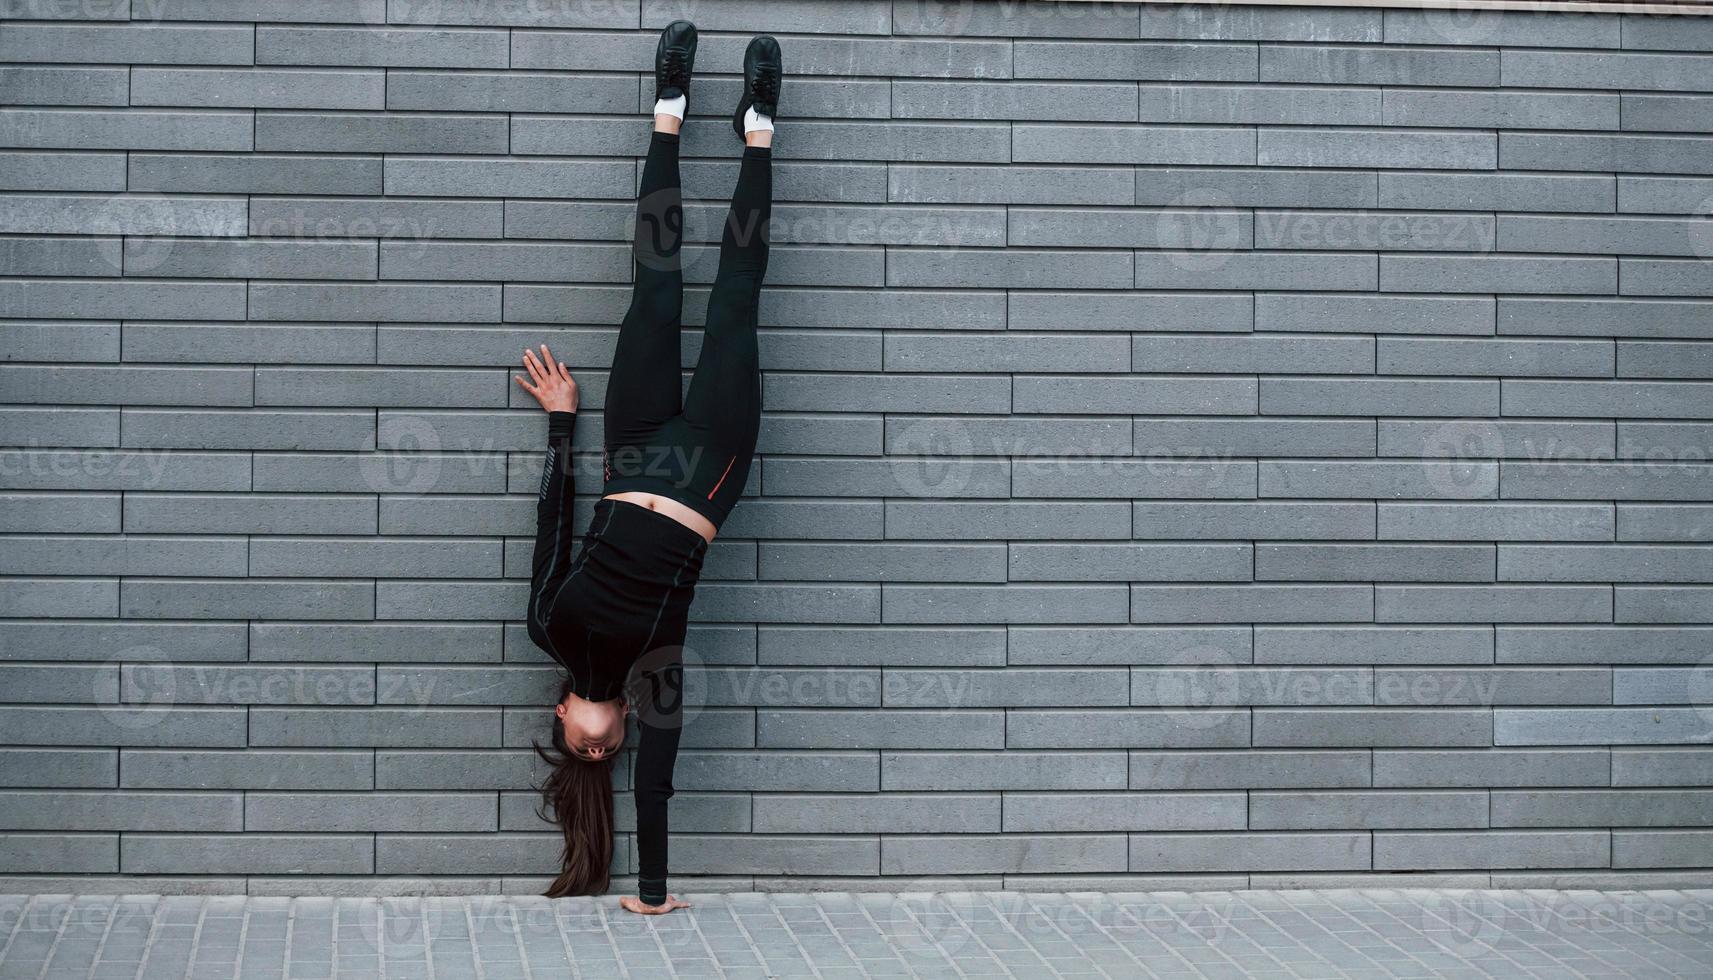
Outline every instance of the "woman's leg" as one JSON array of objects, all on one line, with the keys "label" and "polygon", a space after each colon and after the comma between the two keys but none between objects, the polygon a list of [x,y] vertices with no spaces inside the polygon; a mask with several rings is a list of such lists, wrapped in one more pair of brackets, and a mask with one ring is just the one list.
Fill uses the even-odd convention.
[{"label": "woman's leg", "polygon": [[719,525],[742,493],[755,449],[761,410],[761,382],[757,340],[758,302],[768,262],[768,224],[771,213],[771,148],[752,144],[745,149],[722,240],[718,272],[710,297],[702,350],[685,402],[684,420],[700,456],[694,463],[692,487],[709,503],[709,519]]},{"label": "woman's leg", "polygon": [[610,469],[616,448],[645,446],[654,438],[660,426],[680,412],[682,272],[680,258],[684,221],[679,169],[679,134],[656,129],[651,139],[639,192],[634,239],[634,284],[631,305],[621,325],[608,384],[604,413],[605,444]]}]

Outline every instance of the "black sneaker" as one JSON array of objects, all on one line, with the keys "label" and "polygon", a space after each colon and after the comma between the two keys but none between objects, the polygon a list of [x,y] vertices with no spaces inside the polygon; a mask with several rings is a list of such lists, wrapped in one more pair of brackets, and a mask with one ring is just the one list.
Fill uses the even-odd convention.
[{"label": "black sneaker", "polygon": [[678,20],[669,24],[661,33],[656,52],[656,100],[687,96],[697,44],[697,30],[690,21]]},{"label": "black sneaker", "polygon": [[777,40],[771,36],[761,35],[752,39],[746,50],[744,62],[744,89],[733,117],[733,127],[740,140],[744,137],[743,121],[746,111],[753,106],[758,113],[777,119],[777,105],[783,72],[781,52]]}]

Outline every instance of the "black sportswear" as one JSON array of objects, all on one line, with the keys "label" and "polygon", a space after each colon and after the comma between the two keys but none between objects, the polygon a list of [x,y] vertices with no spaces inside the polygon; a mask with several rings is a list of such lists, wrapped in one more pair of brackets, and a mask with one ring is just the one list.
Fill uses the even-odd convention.
[{"label": "black sportswear", "polygon": [[700,534],[664,514],[605,495],[641,490],[685,503],[720,527],[743,489],[753,457],[761,409],[755,310],[767,262],[772,156],[766,148],[746,148],[722,243],[718,274],[710,296],[702,352],[683,405],[679,404],[682,277],[678,259],[683,224],[676,135],[654,133],[644,171],[637,218],[635,287],[631,306],[621,326],[604,409],[606,482],[580,550],[572,559],[572,413],[549,413],[547,454],[540,491],[528,621],[531,639],[566,669],[573,692],[590,701],[625,696],[636,713],[640,734],[633,766],[640,899],[657,906],[667,898],[667,809],[682,720],[682,652],[689,608],[708,543]]}]

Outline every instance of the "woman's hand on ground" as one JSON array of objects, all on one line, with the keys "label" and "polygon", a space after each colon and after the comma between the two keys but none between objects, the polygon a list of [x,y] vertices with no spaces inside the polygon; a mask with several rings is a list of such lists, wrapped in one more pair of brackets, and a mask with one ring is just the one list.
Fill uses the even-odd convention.
[{"label": "woman's hand on ground", "polygon": [[626,896],[620,899],[621,907],[629,912],[645,915],[662,915],[677,909],[690,907],[690,903],[669,895],[664,903],[657,906],[644,904],[637,896]]},{"label": "woman's hand on ground", "polygon": [[524,365],[529,374],[529,379],[519,376],[514,376],[518,384],[534,397],[546,412],[576,412],[578,407],[578,386],[564,364],[553,359],[547,346],[543,344],[540,348],[540,356],[533,350],[526,349],[523,358]]}]

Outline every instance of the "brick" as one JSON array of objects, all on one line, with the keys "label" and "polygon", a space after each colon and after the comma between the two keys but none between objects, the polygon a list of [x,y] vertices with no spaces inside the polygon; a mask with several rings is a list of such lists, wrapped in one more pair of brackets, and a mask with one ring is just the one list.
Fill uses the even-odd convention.
[{"label": "brick", "polygon": [[891,87],[891,113],[894,118],[920,118],[943,119],[1136,122],[1137,118],[1134,89],[1128,84],[1091,82],[1055,83],[920,80],[894,82]]},{"label": "brick", "polygon": [[172,793],[101,790],[97,791],[0,791],[0,826],[19,830],[96,831],[236,832],[241,829],[241,795],[236,793]]},{"label": "brick", "polygon": [[1373,599],[1371,587],[1345,586],[1257,585],[1209,585],[1131,586],[1130,621],[1141,623],[1213,623],[1240,622],[1367,621],[1373,617]]},{"label": "brick", "polygon": [[756,794],[753,799],[755,833],[861,834],[866,833],[939,834],[997,833],[1000,825],[1000,799],[998,794],[907,794],[889,793],[872,796],[856,795]]},{"label": "brick", "polygon": [[[1499,138],[1499,164],[1508,169],[1570,170],[1601,170],[1620,173],[1713,174],[1713,165],[1707,162],[1706,139],[1701,137],[1594,134],[1561,134],[1505,132]],[[1565,76],[1559,75],[1555,84],[1561,84]]]},{"label": "brick", "polygon": [[1613,679],[1609,670],[1586,668],[1396,668],[1378,668],[1373,679],[1376,704],[1419,705],[1607,704],[1613,701]]},{"label": "brick", "polygon": [[127,874],[369,874],[373,872],[374,843],[369,835],[327,835],[301,836],[254,834],[202,836],[127,834],[120,870]]},{"label": "brick", "polygon": [[266,832],[300,831],[307,832],[456,832],[497,830],[498,811],[496,798],[490,793],[438,793],[428,794],[390,793],[347,794],[283,793],[248,793],[245,802],[245,829]]},{"label": "brick", "polygon": [[1471,461],[1441,462],[1423,460],[1412,463],[1381,461],[1264,461],[1259,464],[1259,495],[1265,497],[1283,496],[1321,498],[1353,498],[1372,497],[1450,499],[1476,499],[1497,497],[1500,473],[1498,464]]},{"label": "brick", "polygon": [[0,189],[36,191],[122,191],[126,184],[126,155],[122,153],[68,153],[0,151]]},{"label": "brick", "polygon": [[1467,210],[1574,212],[1612,212],[1619,197],[1618,182],[1612,176],[1541,174],[1428,172],[1382,172],[1378,179],[1378,203],[1382,207]]},{"label": "brick", "polygon": [[181,111],[147,110],[104,111],[97,109],[67,110],[0,109],[0,147],[64,149],[116,149],[208,151],[247,151],[253,148],[251,113],[234,111]]},{"label": "brick", "polygon": [[1489,90],[1485,91],[1387,90],[1384,101],[1385,125],[1431,127],[1438,126],[1471,128],[1585,130],[1613,130],[1618,128],[1619,108],[1617,95],[1586,93],[1544,93]]},{"label": "brick", "polygon": [[1141,37],[1202,38],[1240,41],[1271,40],[1310,41],[1381,41],[1381,20],[1377,11],[1348,9],[1315,11],[1254,6],[1219,7],[1173,6],[1156,9],[1144,7],[1141,20]]},{"label": "brick", "polygon": [[1026,163],[1143,164],[1241,166],[1257,164],[1254,130],[1237,127],[1184,127],[1018,123],[1013,126],[1011,160]]},{"label": "brick", "polygon": [[1372,763],[1374,785],[1392,787],[1607,786],[1611,765],[1608,752],[1603,749],[1427,749],[1375,750]]},{"label": "brick", "polygon": [[[552,875],[557,869],[551,849],[558,836],[550,834],[487,833],[456,835],[416,834],[395,835],[383,834],[374,836],[375,873],[381,875],[480,875],[485,874]],[[628,842],[620,837],[615,843],[614,867],[623,868],[629,865]]]},{"label": "brick", "polygon": [[1627,541],[1659,541],[1702,542],[1713,541],[1713,526],[1709,526],[1709,518],[1713,516],[1713,508],[1700,505],[1626,505],[1618,506],[1617,539]]},{"label": "brick", "polygon": [[1220,461],[1099,458],[1090,460],[1040,461],[1020,461],[1014,470],[1012,491],[1017,496],[1090,498],[1135,497],[1222,499],[1243,499],[1255,496],[1255,464],[1245,461]]},{"label": "brick", "polygon": [[1632,826],[1707,825],[1710,819],[1706,805],[1713,793],[1703,790],[1541,790],[1495,791],[1492,795],[1492,820],[1494,826],[1541,826],[1564,827],[1626,825]]},{"label": "brick", "polygon": [[966,544],[857,544],[835,545],[780,543],[761,546],[759,578],[804,581],[923,581],[1002,582],[1006,580],[1005,549],[998,545]]},{"label": "brick", "polygon": [[1485,582],[1494,580],[1494,549],[1486,545],[1405,544],[1330,544],[1268,544],[1256,546],[1254,557],[1254,578],[1258,581],[1337,581]]},{"label": "brick", "polygon": [[257,707],[250,710],[250,745],[278,747],[492,748],[499,745],[501,716],[498,709],[388,707],[354,708]]},{"label": "brick", "polygon": [[1494,331],[1495,305],[1491,298],[1439,296],[1409,296],[1261,293],[1256,296],[1256,329],[1268,331],[1491,335]]},{"label": "brick", "polygon": [[1248,746],[1250,733],[1249,711],[1242,709],[1163,709],[1139,707],[1135,708],[1095,708],[1075,710],[1018,709],[1007,712],[1004,742],[1006,749],[1116,749],[1143,746],[1162,748],[1231,748]]},{"label": "brick", "polygon": [[1128,676],[1123,670],[1033,669],[1014,666],[1002,671],[968,670],[887,669],[883,685],[883,704],[887,707],[919,708],[1030,707],[1069,705],[1125,705]]},{"label": "brick", "polygon": [[69,618],[79,616],[117,616],[119,602],[118,581],[114,579],[9,579],[8,593],[0,602],[0,612],[9,617]]},{"label": "brick", "polygon": [[0,865],[9,873],[115,873],[119,871],[119,837],[115,834],[2,834],[0,838]]},{"label": "brick", "polygon": [[1137,335],[1132,338],[1132,370],[1160,372],[1225,372],[1252,371],[1260,373],[1296,372],[1314,374],[1362,374],[1374,371],[1374,342],[1369,338],[1342,337],[1314,338],[1254,334],[1245,336]]},{"label": "brick", "polygon": [[989,497],[1003,494],[1009,484],[1011,465],[1007,460],[958,461],[955,472],[939,477],[930,463],[925,472],[920,472],[907,461],[777,457],[764,460],[761,472],[761,487],[769,496],[978,496]]},{"label": "brick", "polygon": [[909,666],[933,664],[940,665],[1000,666],[1005,662],[1005,633],[993,628],[828,628],[808,626],[765,627],[757,632],[757,661],[767,664]]},{"label": "brick", "polygon": [[969,36],[1132,38],[1137,36],[1138,12],[1117,6],[1068,12],[1049,4],[1024,3],[1005,6],[958,6],[949,10],[939,4],[894,4],[891,29],[894,35]]},{"label": "brick", "polygon": [[[1705,738],[1706,722],[1695,709],[1685,708],[1521,708],[1499,709],[1494,712],[1494,745],[1563,745],[1673,744]],[[1614,821],[1624,824],[1633,820]]]},{"label": "brick", "polygon": [[0,496],[0,531],[9,532],[34,531],[47,533],[80,531],[87,532],[117,532],[120,528],[120,497],[115,494],[7,494]]},{"label": "brick", "polygon": [[1092,414],[1134,412],[1215,415],[1243,414],[1255,410],[1256,382],[1245,378],[1191,379],[1146,376],[1077,378],[1025,375],[1013,380],[1013,410],[1040,413]]},{"label": "brick", "polygon": [[330,65],[367,67],[506,68],[509,60],[508,32],[503,30],[357,27],[283,27],[263,26],[255,28],[255,63],[269,65]]},{"label": "brick", "polygon": [[884,586],[883,620],[888,623],[915,624],[1005,623],[1124,622],[1126,595],[1122,586],[1016,585],[992,586],[970,585],[889,585]]},{"label": "brick", "polygon": [[1253,324],[1252,301],[1249,297],[1220,293],[1062,293],[1029,291],[1010,293],[1008,313],[1012,329],[1066,329],[1067,321],[1074,322],[1077,329],[1130,330],[1158,322],[1182,322],[1201,331],[1248,332]]},{"label": "brick", "polygon": [[119,441],[119,414],[111,409],[20,408],[0,409],[0,439],[11,445],[28,444],[36,446],[59,448],[116,448]]},{"label": "brick", "polygon": [[1620,258],[1624,294],[1643,296],[1713,296],[1713,287],[1704,281],[1705,260],[1649,259]]},{"label": "brick", "polygon": [[1256,77],[1256,55],[1253,46],[1229,44],[1165,43],[1140,43],[1091,41],[1021,40],[1014,42],[1013,70],[1015,78],[1158,80],[1189,81],[1253,81]]},{"label": "brick", "polygon": [[1125,835],[1019,835],[980,835],[941,836],[889,836],[884,838],[880,864],[882,873],[919,875],[958,872],[976,873],[1025,872],[1093,873],[1125,870]]},{"label": "brick", "polygon": [[1444,504],[1388,502],[1378,505],[1378,536],[1383,539],[1429,540],[1554,541],[1611,541],[1614,535],[1614,508],[1607,504],[1486,503],[1462,503]]},{"label": "brick", "polygon": [[121,612],[127,617],[165,619],[280,618],[334,619],[367,618],[374,612],[373,585],[330,581],[320,582],[284,582],[253,579],[239,582],[212,580],[160,580],[132,579],[125,582],[120,595]]},{"label": "brick", "polygon": [[1263,166],[1460,170],[1492,170],[1499,166],[1501,148],[1497,137],[1484,133],[1449,133],[1429,130],[1320,128],[1265,130],[1259,131],[1255,162]]},{"label": "brick", "polygon": [[330,751],[270,750],[251,748],[241,751],[126,749],[122,752],[123,766],[121,786],[130,789],[274,790],[368,790],[374,788],[374,755],[366,751]]},{"label": "brick", "polygon": [[262,320],[334,320],[373,319],[386,321],[417,320],[430,316],[455,322],[482,322],[496,318],[499,307],[498,287],[421,284],[332,285],[281,283],[256,285],[251,288],[251,318]]},{"label": "brick", "polygon": [[246,654],[243,624],[212,624],[85,621],[81,622],[19,621],[0,623],[0,656],[7,660],[104,661],[120,653],[126,662],[157,662],[180,658],[198,661],[224,661],[243,660]]},{"label": "brick", "polygon": [[1487,793],[1451,790],[1406,791],[1392,790],[1354,790],[1333,792],[1321,791],[1311,792],[1270,791],[1250,793],[1249,828],[1267,830],[1308,830],[1365,829],[1374,831],[1420,828],[1481,828],[1487,825]]},{"label": "brick", "polygon": [[1583,377],[1611,377],[1614,365],[1614,352],[1610,345],[1597,341],[1464,340],[1460,339],[1386,337],[1379,339],[1376,366],[1378,373],[1411,375],[1424,374]]},{"label": "brick", "polygon": [[1682,867],[1705,862],[1713,841],[1713,834],[1694,831],[1621,831],[1612,834],[1612,868]]},{"label": "brick", "polygon": [[1130,834],[1129,869],[1148,872],[1243,870],[1250,871],[1289,870],[1357,870],[1370,868],[1370,834],[1364,833],[1228,833],[1220,834]]},{"label": "brick", "polygon": [[15,24],[0,41],[0,60],[16,62],[40,62],[241,65],[252,64],[255,29],[250,25],[207,25],[185,26],[137,22],[119,25],[97,24]]},{"label": "brick", "polygon": [[1425,832],[1375,833],[1374,838],[1374,865],[1377,869],[1404,870],[1482,868],[1496,869],[1547,867],[1555,868],[1582,867],[1602,868],[1609,866],[1610,844],[1606,833],[1520,832],[1501,832],[1459,833]]},{"label": "brick", "polygon": [[1237,544],[1040,544],[1014,544],[1010,546],[1009,581],[1174,581],[1186,579],[1201,581],[1250,581],[1253,562],[1250,546]]},{"label": "brick", "polygon": [[1009,833],[1226,830],[1245,829],[1248,803],[1241,793],[1109,793],[1082,795],[1065,793],[1042,794],[1006,793],[1004,829]]},{"label": "brick", "polygon": [[1498,630],[1498,662],[1527,663],[1602,663],[1621,664],[1692,663],[1701,659],[1694,652],[1712,633],[1698,628],[1614,627],[1509,627]]},{"label": "brick", "polygon": [[1254,709],[1254,746],[1259,747],[1427,747],[1486,746],[1492,744],[1496,713],[1489,709],[1380,707],[1376,708],[1303,708],[1269,707]]},{"label": "brick", "polygon": [[[1133,533],[1137,538],[1187,539],[1371,539],[1375,532],[1374,504],[1365,502],[1339,503],[1255,502],[1184,502],[1158,503],[1138,502],[1134,504]],[[1279,429],[1257,426],[1254,431],[1258,440]]]},{"label": "brick", "polygon": [[1126,758],[1121,752],[1029,752],[1013,750],[1004,752],[883,752],[882,757],[882,788],[888,791],[932,790],[1000,791],[1004,790],[1115,790],[1125,788]]},{"label": "brick", "polygon": [[1713,363],[1709,362],[1706,347],[1687,343],[1637,342],[1625,341],[1617,344],[1617,373],[1620,377],[1643,378],[1669,378],[1692,379],[1713,377]]},{"label": "brick", "polygon": [[1183,252],[1137,252],[1135,285],[1152,288],[1293,289],[1312,283],[1321,289],[1374,289],[1379,282],[1373,255],[1328,252],[1318,253],[1283,251],[1191,251]]},{"label": "brick", "polygon": [[1502,476],[1501,495],[1507,498],[1580,500],[1599,499],[1668,501],[1701,499],[1695,487],[1707,477],[1700,466],[1690,463],[1672,465],[1641,462],[1518,462],[1505,462]]},{"label": "brick", "polygon": [[1713,751],[1703,748],[1668,748],[1653,749],[1618,748],[1611,750],[1611,785],[1615,787],[1638,786],[1673,786],[1706,784],[1706,775],[1713,764]]},{"label": "brick", "polygon": [[1249,628],[1226,627],[1049,627],[1015,626],[1010,628],[1006,662],[1012,665],[1149,664],[1183,664],[1207,661],[1218,663],[1248,663],[1252,658]]},{"label": "brick", "polygon": [[1493,634],[1490,628],[1466,627],[1400,627],[1380,626],[1330,627],[1258,626],[1255,631],[1255,662],[1278,664],[1483,664],[1493,662]]},{"label": "brick", "polygon": [[1234,749],[1156,752],[1134,751],[1130,753],[1129,784],[1132,789],[1165,790],[1358,787],[1368,785],[1370,764],[1368,751],[1303,751]]},{"label": "brick", "polygon": [[1500,332],[1510,334],[1544,334],[1590,336],[1705,338],[1710,335],[1704,320],[1706,306],[1698,302],[1636,299],[1590,299],[1582,300],[1517,298],[1501,300]]},{"label": "brick", "polygon": [[7,67],[0,70],[0,99],[11,105],[108,106],[128,105],[127,71],[123,68],[57,68]]},{"label": "brick", "polygon": [[1502,84],[1513,87],[1563,87],[1641,90],[1705,90],[1702,83],[1705,61],[1692,55],[1603,51],[1538,51],[1518,48],[1502,51]]},{"label": "brick", "polygon": [[1522,623],[1549,621],[1574,622],[1610,622],[1613,602],[1610,586],[1505,586],[1438,586],[1384,585],[1375,587],[1375,621],[1436,623],[1487,622]]},{"label": "brick", "polygon": [[[1374,696],[1369,671],[1302,668],[1241,667],[1229,665],[1223,657],[1205,654],[1180,660],[1180,665],[1165,668],[1137,667],[1131,669],[1130,704],[1164,707],[1182,712],[1209,706],[1272,705],[1322,705],[1371,704]],[[1195,662],[1199,666],[1181,666]]]},{"label": "brick", "polygon": [[1134,178],[1129,168],[1103,167],[1044,167],[919,164],[890,164],[887,168],[886,199],[895,202],[921,204],[1111,205],[1131,203]]},{"label": "brick", "polygon": [[1000,748],[1005,744],[1004,712],[988,710],[961,711],[849,710],[830,711],[820,710],[760,710],[756,717],[756,743],[763,748],[828,749],[963,748]]},{"label": "brick", "polygon": [[1290,378],[1264,378],[1260,383],[1260,411],[1269,414],[1292,415],[1361,415],[1400,414],[1416,416],[1441,416],[1498,415],[1500,407],[1498,385],[1492,381]]},{"label": "brick", "polygon": [[1498,576],[1500,580],[1531,581],[1697,582],[1713,581],[1713,552],[1691,546],[1517,544],[1499,548]]},{"label": "brick", "polygon": [[1615,260],[1600,258],[1549,258],[1522,256],[1456,256],[1384,255],[1380,262],[1380,288],[1386,291],[1475,293],[1484,292],[1542,293],[1572,291],[1596,293],[1617,291],[1617,270]]}]

